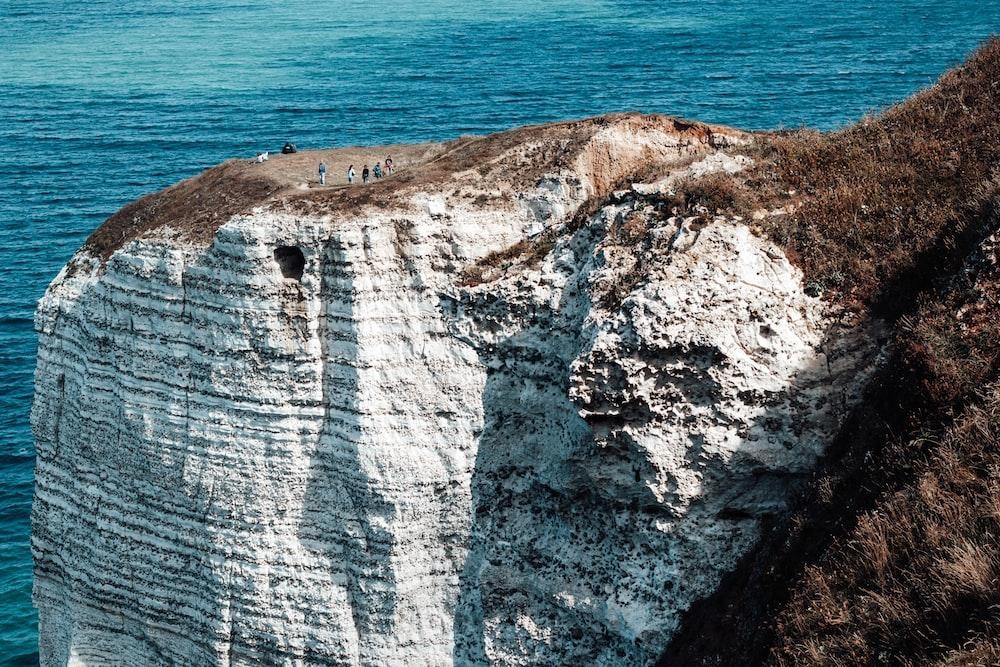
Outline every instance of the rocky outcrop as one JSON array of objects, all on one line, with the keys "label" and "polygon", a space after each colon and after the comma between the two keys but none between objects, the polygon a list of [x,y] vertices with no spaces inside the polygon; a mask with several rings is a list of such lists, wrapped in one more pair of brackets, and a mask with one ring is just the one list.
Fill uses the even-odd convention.
[{"label": "rocky outcrop", "polygon": [[[42,664],[339,664],[394,665],[648,664],[656,659],[690,602],[707,594],[756,539],[762,519],[782,511],[797,479],[811,469],[877,358],[872,336],[839,326],[821,302],[804,293],[800,274],[780,252],[737,220],[677,218],[654,200],[673,174],[691,178],[745,164],[738,132],[655,117],[623,116],[515,131],[423,152],[424,161],[375,187],[308,191],[248,166],[226,166],[226,179],[258,178],[251,208],[216,221],[182,208],[202,186],[196,180],[137,205],[108,223],[53,283],[38,307],[39,348],[33,423],[38,454],[33,539]],[[615,193],[633,173],[656,166],[656,185]]]}]

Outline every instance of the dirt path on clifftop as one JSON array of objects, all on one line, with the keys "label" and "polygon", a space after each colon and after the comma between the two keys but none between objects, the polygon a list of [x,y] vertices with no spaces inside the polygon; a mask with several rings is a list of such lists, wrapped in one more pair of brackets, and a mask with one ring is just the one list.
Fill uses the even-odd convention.
[{"label": "dirt path on clifftop", "polygon": [[[129,204],[113,215],[87,239],[85,247],[104,261],[127,242],[155,229],[169,227],[196,243],[209,244],[218,228],[233,216],[270,202],[275,202],[316,190],[338,190],[350,187],[345,183],[347,166],[353,164],[359,179],[363,164],[371,165],[391,154],[398,171],[385,182],[399,179],[406,169],[413,169],[447,151],[446,143],[411,144],[304,151],[293,154],[272,154],[267,162],[258,163],[254,160],[230,160],[159,192],[147,195]],[[328,167],[328,186],[318,185],[318,164],[325,161]]]},{"label": "dirt path on clifftop", "polygon": [[[88,238],[84,248],[104,261],[127,242],[160,229],[169,229],[188,242],[208,246],[219,227],[233,216],[263,205],[311,216],[372,207],[385,207],[400,201],[403,194],[418,191],[436,192],[467,185],[493,199],[509,199],[535,186],[543,174],[581,166],[596,191],[606,194],[623,172],[639,166],[612,164],[597,146],[588,153],[589,142],[603,133],[622,139],[653,130],[672,135],[682,147],[711,147],[717,138],[743,135],[740,131],[656,115],[631,113],[526,127],[484,136],[463,137],[447,142],[303,151],[291,155],[274,154],[263,164],[252,160],[230,160],[178,184],[130,203],[112,216]],[[372,166],[391,154],[397,173],[365,185],[358,183],[363,165]],[[318,185],[318,166],[321,160],[328,165],[327,186]],[[346,184],[346,169],[353,164],[358,177],[354,185]]]}]

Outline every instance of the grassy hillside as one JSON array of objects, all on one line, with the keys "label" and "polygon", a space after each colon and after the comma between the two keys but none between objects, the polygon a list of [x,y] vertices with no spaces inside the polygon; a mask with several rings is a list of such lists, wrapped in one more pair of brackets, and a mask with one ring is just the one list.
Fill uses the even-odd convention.
[{"label": "grassy hillside", "polygon": [[766,527],[761,546],[746,557],[713,598],[695,604],[661,662],[666,665],[851,665],[1000,664],[1000,388],[997,371],[1000,348],[1000,278],[993,235],[998,229],[1000,148],[1000,39],[985,43],[964,65],[944,75],[936,85],[876,117],[831,134],[802,131],[761,138],[756,149],[757,166],[747,177],[724,179],[676,197],[747,215],[756,210],[786,211],[760,219],[760,229],[784,247],[805,273],[811,289],[846,308],[885,317],[894,327],[890,360],[844,428],[790,518]]}]

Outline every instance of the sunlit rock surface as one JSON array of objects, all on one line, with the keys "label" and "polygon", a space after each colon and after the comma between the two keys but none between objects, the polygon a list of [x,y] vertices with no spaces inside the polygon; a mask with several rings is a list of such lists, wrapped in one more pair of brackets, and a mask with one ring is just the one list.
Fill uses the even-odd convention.
[{"label": "sunlit rock surface", "polygon": [[[557,125],[490,139],[484,155],[433,180],[400,181],[391,198],[346,206],[279,196],[226,220],[206,244],[170,224],[134,235],[104,261],[84,248],[38,304],[39,349],[33,422],[38,456],[33,538],[42,664],[209,665],[305,664],[402,665],[648,664],[656,659],[690,602],[711,592],[758,535],[761,519],[783,511],[788,495],[829,441],[875,360],[873,337],[837,326],[781,252],[732,219],[677,219],[649,202],[675,172],[688,178],[743,168],[739,133],[647,117],[625,116],[586,122],[565,133]],[[648,162],[661,168],[652,186],[611,193]],[[623,221],[637,219],[646,235],[642,253],[615,236]],[[502,263],[496,256],[521,241],[521,258]]]}]

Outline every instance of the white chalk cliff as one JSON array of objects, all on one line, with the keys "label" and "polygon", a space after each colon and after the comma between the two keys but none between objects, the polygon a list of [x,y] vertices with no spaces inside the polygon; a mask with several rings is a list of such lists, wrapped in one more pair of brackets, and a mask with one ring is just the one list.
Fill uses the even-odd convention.
[{"label": "white chalk cliff", "polygon": [[[353,200],[360,188],[305,191],[294,184],[222,221],[204,238],[169,222],[131,233],[104,254],[85,246],[51,286],[37,308],[39,342],[33,424],[38,454],[32,540],[42,665],[640,665],[655,662],[690,603],[711,593],[821,455],[877,358],[873,340],[838,327],[822,302],[805,294],[800,274],[779,251],[739,221],[709,215],[681,219],[657,204],[656,192],[678,174],[690,178],[743,168],[739,132],[633,115],[530,129],[442,148],[431,160],[372,187],[372,200]],[[660,182],[615,192],[629,175],[652,163]]]}]

